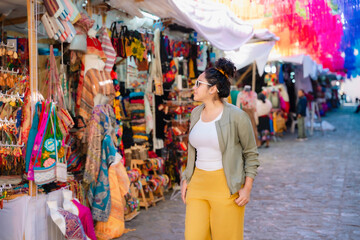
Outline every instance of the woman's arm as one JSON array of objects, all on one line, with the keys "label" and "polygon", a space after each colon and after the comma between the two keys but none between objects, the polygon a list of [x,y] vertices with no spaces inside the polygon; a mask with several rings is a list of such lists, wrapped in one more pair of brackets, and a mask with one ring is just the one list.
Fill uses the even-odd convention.
[{"label": "woman's arm", "polygon": [[245,180],[244,186],[239,190],[239,197],[235,201],[237,205],[241,206],[245,206],[250,200],[250,195],[254,179],[257,174],[257,169],[260,164],[258,158],[258,152],[251,122],[249,118],[244,111],[241,116],[237,119],[238,121],[238,130],[239,138],[243,151],[244,164]]},{"label": "woman's arm", "polygon": [[250,119],[246,112],[242,112],[238,117],[237,122],[239,140],[242,148],[244,162],[244,166],[245,176],[254,179],[257,174],[257,168],[259,167],[260,163],[258,159],[258,151],[256,143],[255,137]]}]

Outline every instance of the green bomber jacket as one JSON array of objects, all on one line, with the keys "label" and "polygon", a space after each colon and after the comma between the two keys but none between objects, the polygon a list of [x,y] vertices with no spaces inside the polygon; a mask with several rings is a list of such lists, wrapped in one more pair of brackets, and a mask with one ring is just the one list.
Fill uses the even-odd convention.
[{"label": "green bomber jacket", "polygon": [[[239,191],[241,187],[245,182],[245,177],[255,178],[260,163],[258,159],[258,152],[251,122],[247,113],[235,106],[224,101],[224,109],[221,118],[215,122],[219,143],[222,154],[223,167],[229,189],[231,194],[234,194]],[[196,150],[189,142],[188,147],[188,154],[187,165],[182,175],[182,180],[186,180],[189,183],[194,172],[196,156]],[[200,118],[201,113],[205,106],[203,104],[193,109],[190,120],[190,132]]]}]

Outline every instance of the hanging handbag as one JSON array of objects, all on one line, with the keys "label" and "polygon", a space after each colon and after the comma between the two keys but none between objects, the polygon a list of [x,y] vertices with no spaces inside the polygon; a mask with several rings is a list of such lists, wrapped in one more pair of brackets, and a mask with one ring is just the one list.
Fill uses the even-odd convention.
[{"label": "hanging handbag", "polygon": [[45,6],[47,13],[51,16],[58,18],[64,10],[64,8],[60,0],[44,0],[43,2]]},{"label": "hanging handbag", "polygon": [[122,26],[121,29],[119,39],[118,56],[123,57],[121,58],[125,58],[129,55],[126,54],[126,37],[127,37],[129,33],[127,27],[128,26]]},{"label": "hanging handbag", "polygon": [[35,106],[35,111],[31,128],[29,134],[28,140],[26,144],[26,153],[25,158],[26,166],[25,171],[27,174],[29,167],[31,154],[33,147],[34,149],[34,144],[37,132],[38,132],[38,127],[40,119],[39,118],[39,114],[38,109],[42,110],[42,106],[38,101]]},{"label": "hanging handbag", "polygon": [[34,173],[34,180],[37,185],[41,185],[46,184],[52,182],[56,180],[56,160],[57,156],[56,146],[59,145],[55,136],[55,130],[53,122],[54,114],[54,107],[52,103],[50,108],[51,108],[47,123],[46,130],[41,146],[41,150],[37,152],[37,155],[35,160]]},{"label": "hanging handbag", "polygon": [[56,144],[55,152],[56,158],[56,181],[61,182],[66,182],[67,180],[67,166],[65,153],[65,149],[62,132],[61,132],[59,124],[59,121],[55,110],[54,113],[54,122],[52,122],[54,125],[54,137]]},{"label": "hanging handbag", "polygon": [[117,56],[120,56],[119,47],[119,40],[120,42],[119,36],[117,32],[117,29],[116,22],[113,22],[110,28],[111,34],[111,42],[113,46]]},{"label": "hanging handbag", "polygon": [[49,108],[49,104],[42,103],[42,111],[40,115],[40,120],[38,132],[35,138],[34,145],[30,158],[28,173],[27,178],[28,176],[28,180],[34,180],[34,167],[36,160],[36,159],[39,155],[39,152],[41,152],[42,144],[43,137],[47,126],[48,120],[49,111],[45,109]]},{"label": "hanging handbag", "polygon": [[69,21],[70,17],[70,10],[66,4],[65,4],[64,0],[59,0],[59,1],[63,7],[65,9],[61,12],[60,16],[60,20],[61,19],[65,21]]},{"label": "hanging handbag", "polygon": [[68,37],[68,35],[70,32],[70,30],[66,22],[66,21],[60,19],[58,22],[59,24],[60,22],[59,28],[64,30],[61,32],[60,39],[61,42],[65,42]]},{"label": "hanging handbag", "polygon": [[41,18],[41,20],[44,26],[46,32],[49,38],[51,39],[55,37],[55,28],[54,30],[53,26],[50,21],[50,17],[46,11]]},{"label": "hanging handbag", "polygon": [[81,15],[79,11],[77,6],[70,0],[65,0],[65,3],[71,5],[67,7],[72,8],[73,12],[71,15],[70,20],[71,23],[74,24],[81,18]]},{"label": "hanging handbag", "polygon": [[65,40],[69,43],[71,43],[76,35],[76,30],[72,23],[68,21],[69,22],[66,22],[68,26],[69,29],[68,38]]}]

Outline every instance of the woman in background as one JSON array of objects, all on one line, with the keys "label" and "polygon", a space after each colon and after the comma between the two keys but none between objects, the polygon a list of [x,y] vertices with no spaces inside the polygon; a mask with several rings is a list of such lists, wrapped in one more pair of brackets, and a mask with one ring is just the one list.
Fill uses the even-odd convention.
[{"label": "woman in background", "polygon": [[262,146],[265,142],[266,143],[265,147],[269,148],[269,143],[271,138],[270,121],[269,115],[271,111],[272,107],[271,103],[262,92],[258,96],[257,103],[257,107],[258,125],[257,129],[259,133],[259,139],[261,143]]}]

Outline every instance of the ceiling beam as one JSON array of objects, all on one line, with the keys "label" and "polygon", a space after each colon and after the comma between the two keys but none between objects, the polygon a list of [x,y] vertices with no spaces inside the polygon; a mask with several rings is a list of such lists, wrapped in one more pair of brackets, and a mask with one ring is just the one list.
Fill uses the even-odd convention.
[{"label": "ceiling beam", "polygon": [[[0,17],[0,23],[4,22],[4,26],[20,24],[26,23],[28,19],[28,17],[27,16],[23,17],[14,18],[10,19],[5,19],[7,18],[3,15],[1,16]],[[41,18],[43,14],[38,14],[36,18],[36,19],[40,19]]]}]

